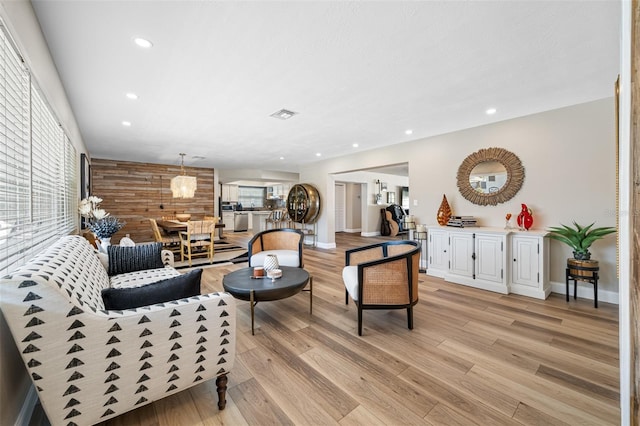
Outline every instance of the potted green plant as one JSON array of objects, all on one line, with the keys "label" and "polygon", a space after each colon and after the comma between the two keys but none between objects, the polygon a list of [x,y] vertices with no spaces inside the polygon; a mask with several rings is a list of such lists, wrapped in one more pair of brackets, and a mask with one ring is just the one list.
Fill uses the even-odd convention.
[{"label": "potted green plant", "polygon": [[594,260],[590,260],[591,256],[589,249],[594,242],[609,234],[616,232],[616,229],[612,227],[605,227],[593,228],[594,223],[587,226],[582,226],[574,221],[572,227],[564,225],[549,228],[549,238],[563,242],[573,249],[574,259],[567,259],[567,264],[570,269],[572,274],[578,275],[589,276],[589,274],[579,270],[571,269],[573,267],[581,267],[598,268],[598,262]]}]

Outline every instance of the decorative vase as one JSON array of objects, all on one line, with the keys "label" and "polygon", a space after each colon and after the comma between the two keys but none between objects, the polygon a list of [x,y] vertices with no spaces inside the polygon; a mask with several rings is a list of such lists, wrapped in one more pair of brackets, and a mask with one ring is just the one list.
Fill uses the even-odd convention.
[{"label": "decorative vase", "polygon": [[507,213],[505,217],[505,229],[510,230],[508,229],[513,229],[513,224],[512,226],[511,219],[512,215],[511,213]]},{"label": "decorative vase", "polygon": [[452,212],[447,200],[446,195],[443,195],[443,199],[438,210],[437,215],[437,220],[440,226],[448,225],[447,224],[452,215]]},{"label": "decorative vase", "polygon": [[521,204],[522,210],[517,218],[517,223],[521,231],[522,230],[529,230],[533,223],[532,209],[528,208],[526,204]]},{"label": "decorative vase", "polygon": [[99,251],[106,254],[107,252],[108,254],[108,247],[112,244],[110,243],[111,237],[107,237],[105,238],[99,238],[100,242],[100,246]]},{"label": "decorative vase", "polygon": [[276,255],[266,255],[264,260],[264,264],[263,266],[265,271],[267,271],[275,269],[279,269],[279,264],[278,259]]}]

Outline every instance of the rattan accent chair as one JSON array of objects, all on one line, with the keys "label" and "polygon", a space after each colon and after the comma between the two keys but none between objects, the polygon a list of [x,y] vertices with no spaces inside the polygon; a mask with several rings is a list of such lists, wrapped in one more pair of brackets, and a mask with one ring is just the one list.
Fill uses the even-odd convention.
[{"label": "rattan accent chair", "polygon": [[349,250],[345,254],[345,267],[342,274],[345,287],[345,302],[347,305],[350,295],[358,307],[358,335],[362,336],[362,311],[366,309],[407,309],[408,328],[413,330],[413,307],[418,301],[418,276],[421,247],[416,241],[404,240],[402,241],[389,241]]},{"label": "rattan accent chair", "polygon": [[303,248],[304,234],[301,230],[289,228],[282,228],[278,229],[271,229],[260,232],[254,235],[248,244],[248,258],[250,267],[259,266],[263,266],[266,255],[271,254],[277,255],[280,266],[303,267]]}]

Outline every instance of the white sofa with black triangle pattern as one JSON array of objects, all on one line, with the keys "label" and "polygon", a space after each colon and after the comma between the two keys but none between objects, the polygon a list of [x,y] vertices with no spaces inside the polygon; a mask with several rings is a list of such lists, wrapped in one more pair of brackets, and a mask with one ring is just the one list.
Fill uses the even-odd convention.
[{"label": "white sofa with black triangle pattern", "polygon": [[[86,425],[95,424],[216,377],[218,392],[218,408],[224,409],[228,371],[233,367],[235,354],[235,301],[228,293],[212,293],[145,307],[120,311],[105,310],[100,291],[110,285],[110,280],[95,251],[82,236],[68,236],[62,238],[12,274],[0,279],[0,306],[51,425]],[[149,275],[163,275],[164,271],[150,270]]]}]

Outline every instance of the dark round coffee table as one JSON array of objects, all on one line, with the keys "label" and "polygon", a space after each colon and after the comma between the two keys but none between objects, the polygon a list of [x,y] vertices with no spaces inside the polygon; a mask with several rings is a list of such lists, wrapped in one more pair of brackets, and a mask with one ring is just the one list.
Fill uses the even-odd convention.
[{"label": "dark round coffee table", "polygon": [[261,301],[271,301],[283,299],[294,295],[302,291],[309,283],[309,290],[304,290],[310,292],[310,314],[312,314],[312,278],[308,272],[302,268],[282,266],[280,268],[283,272],[282,277],[275,280],[266,277],[256,279],[252,277],[253,271],[252,267],[241,269],[230,273],[224,276],[223,281],[223,287],[225,291],[229,293],[237,299],[250,301],[251,309],[251,326],[252,336],[254,333],[254,308],[257,303]]}]

